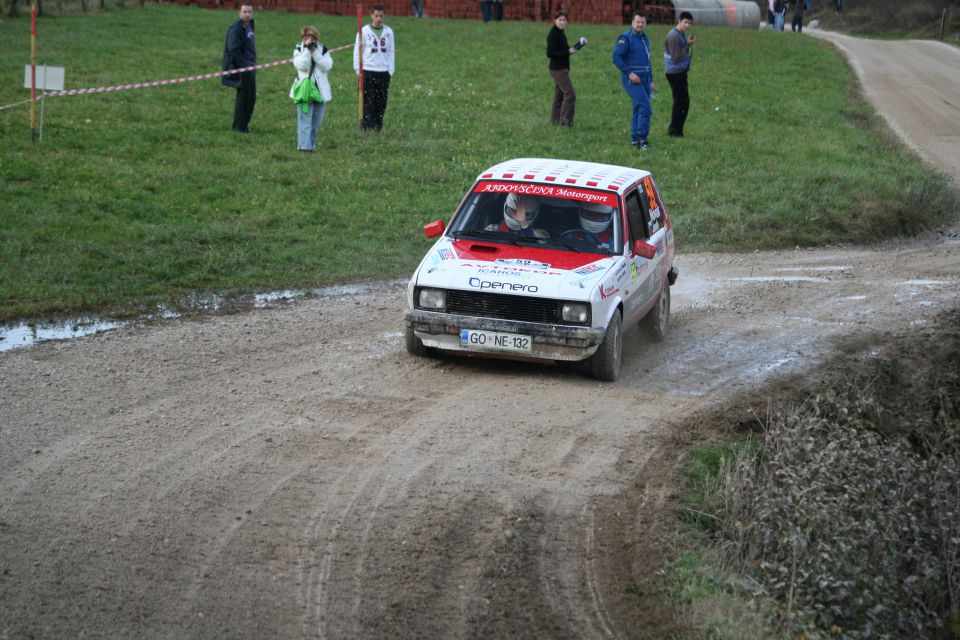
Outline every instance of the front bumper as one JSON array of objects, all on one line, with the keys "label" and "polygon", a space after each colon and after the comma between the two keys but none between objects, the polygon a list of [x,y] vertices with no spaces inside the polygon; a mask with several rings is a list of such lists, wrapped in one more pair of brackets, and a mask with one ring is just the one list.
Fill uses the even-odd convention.
[{"label": "front bumper", "polygon": [[[419,310],[412,310],[405,315],[405,325],[413,331],[426,347],[455,351],[478,353],[502,353],[511,357],[525,357],[549,360],[581,360],[594,354],[605,337],[606,330],[588,327],[557,325],[459,315]],[[532,350],[528,353],[520,354],[489,349],[466,348],[460,344],[460,329],[470,329],[518,334],[530,336],[532,340]]]}]

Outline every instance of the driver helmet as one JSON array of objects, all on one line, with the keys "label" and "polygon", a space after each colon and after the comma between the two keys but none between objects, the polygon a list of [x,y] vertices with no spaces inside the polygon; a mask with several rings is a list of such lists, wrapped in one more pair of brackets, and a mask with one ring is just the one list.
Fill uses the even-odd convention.
[{"label": "driver helmet", "polygon": [[[509,193],[504,204],[504,220],[510,230],[517,231],[532,225],[537,216],[539,209],[539,202],[534,198],[523,196],[519,196],[515,193]],[[513,217],[518,207],[519,202],[523,202],[526,218],[526,224],[522,225]]]},{"label": "driver helmet", "polygon": [[598,234],[604,232],[611,224],[615,211],[614,207],[596,203],[585,203],[580,208],[579,214],[581,226],[583,230],[592,234]]}]

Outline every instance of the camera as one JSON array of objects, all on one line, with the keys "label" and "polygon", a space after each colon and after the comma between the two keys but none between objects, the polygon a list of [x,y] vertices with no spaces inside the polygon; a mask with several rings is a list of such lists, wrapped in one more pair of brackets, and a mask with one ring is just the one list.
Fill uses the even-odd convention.
[{"label": "camera", "polygon": [[311,42],[306,45],[308,49],[312,51],[316,50],[317,46],[317,42]]}]

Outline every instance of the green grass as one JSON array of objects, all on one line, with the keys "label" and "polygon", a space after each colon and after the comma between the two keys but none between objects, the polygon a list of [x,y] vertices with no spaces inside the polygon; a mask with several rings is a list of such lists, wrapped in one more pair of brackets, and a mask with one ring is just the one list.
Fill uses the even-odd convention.
[{"label": "green grass", "polygon": [[[848,69],[834,49],[808,38],[700,27],[691,85],[693,103],[685,140],[666,138],[670,92],[658,70],[659,99],[654,103],[653,149],[641,156],[628,146],[629,105],[609,56],[620,25],[570,25],[571,36],[587,35],[591,43],[573,58],[573,78],[578,94],[576,128],[560,131],[547,124],[552,90],[544,53],[547,24],[390,18],[398,39],[398,66],[382,135],[359,136],[351,50],[336,53],[331,79],[334,95],[319,136],[319,152],[308,157],[295,152],[295,114],[287,95],[293,75],[289,66],[260,71],[252,136],[242,137],[229,132],[234,92],[213,80],[108,94],[47,99],[42,144],[31,145],[28,106],[0,112],[0,320],[85,311],[131,314],[162,301],[174,305],[199,293],[227,294],[406,276],[428,247],[420,226],[434,218],[448,218],[473,179],[484,167],[514,156],[564,157],[650,168],[659,181],[674,220],[680,251],[753,249],[870,241],[940,224],[958,215],[957,193],[896,143],[861,99]],[[235,13],[186,7],[152,6],[43,18],[39,24],[39,62],[65,66],[68,89],[179,77],[219,69],[225,31]],[[302,24],[315,23],[328,47],[352,42],[356,18],[257,12],[258,59],[262,62],[289,58]],[[23,64],[30,60],[29,21],[24,18],[0,21],[0,105],[24,99]],[[667,28],[650,27],[657,55]]]}]

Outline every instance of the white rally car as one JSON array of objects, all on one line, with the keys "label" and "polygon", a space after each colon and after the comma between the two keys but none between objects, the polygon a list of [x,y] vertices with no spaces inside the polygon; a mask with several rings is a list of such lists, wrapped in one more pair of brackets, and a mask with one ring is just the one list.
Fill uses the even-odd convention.
[{"label": "white rally car", "polygon": [[669,327],[670,288],[679,273],[673,265],[675,244],[672,227],[655,181],[648,171],[612,165],[551,159],[516,159],[500,163],[481,173],[446,227],[440,219],[424,227],[427,237],[439,237],[410,279],[405,320],[407,350],[414,355],[429,355],[434,349],[556,361],[577,361],[582,370],[601,380],[614,381],[620,372],[624,328],[642,321],[648,337],[662,340]]}]

